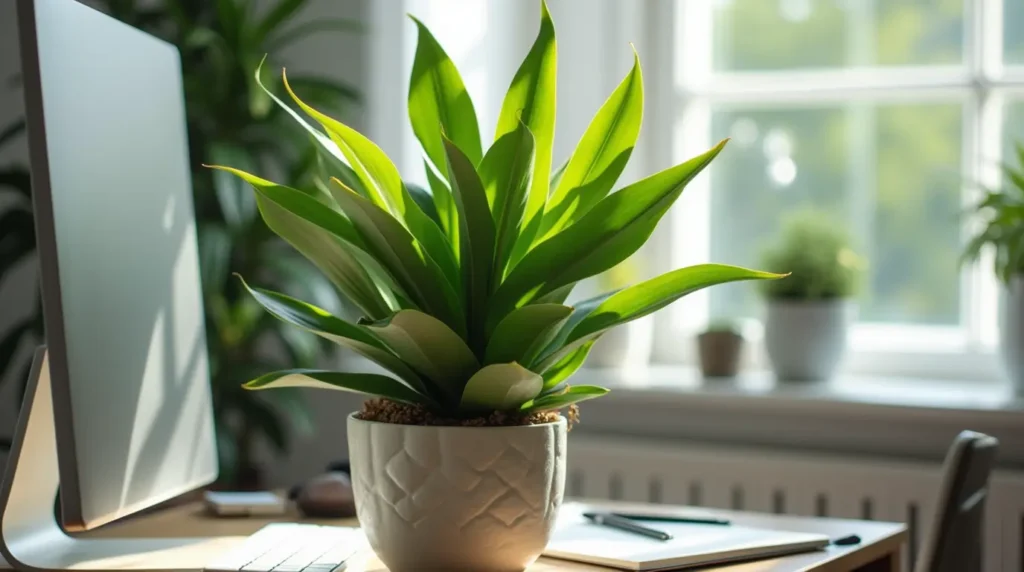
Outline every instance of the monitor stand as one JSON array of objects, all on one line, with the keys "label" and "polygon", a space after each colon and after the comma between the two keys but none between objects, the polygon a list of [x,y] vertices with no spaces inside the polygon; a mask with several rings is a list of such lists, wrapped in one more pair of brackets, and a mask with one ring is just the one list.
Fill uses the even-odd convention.
[{"label": "monitor stand", "polygon": [[7,565],[19,570],[43,571],[76,569],[95,570],[173,570],[186,571],[201,570],[218,555],[238,544],[240,537],[207,538],[178,538],[92,539],[68,536],[55,518],[54,504],[59,484],[58,465],[50,380],[45,347],[40,347],[35,353],[25,396],[0,490],[0,569],[5,558]]}]

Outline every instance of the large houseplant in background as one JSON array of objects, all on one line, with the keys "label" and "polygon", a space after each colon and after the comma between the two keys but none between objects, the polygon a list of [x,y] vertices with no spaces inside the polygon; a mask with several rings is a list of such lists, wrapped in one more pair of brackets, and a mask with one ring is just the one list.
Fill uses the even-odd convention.
[{"label": "large houseplant in background", "polygon": [[[256,444],[263,438],[277,453],[286,451],[289,427],[308,430],[308,411],[299,394],[293,391],[272,402],[239,388],[239,383],[261,371],[293,364],[313,368],[324,347],[316,337],[288,327],[267,316],[230,276],[237,272],[278,289],[306,297],[331,310],[339,310],[339,302],[329,282],[260,222],[251,191],[232,177],[203,168],[202,163],[222,162],[278,174],[304,185],[313,185],[319,171],[318,155],[306,132],[294,127],[284,111],[274,106],[251,73],[267,52],[279,56],[284,49],[314,33],[357,32],[360,24],[348,20],[320,19],[304,22],[297,18],[309,0],[157,0],[106,0],[104,7],[112,16],[173,43],[181,53],[207,326],[213,391],[223,485],[233,487],[259,486],[261,472],[253,457]],[[313,103],[338,112],[359,98],[350,86],[316,75],[300,75],[291,79]]]},{"label": "large houseplant in background", "polygon": [[1001,313],[1000,344],[1005,369],[1017,392],[1024,393],[1024,146],[1018,143],[1015,147],[1019,167],[1004,165],[1003,170],[1007,184],[1004,190],[985,190],[981,199],[973,209],[981,219],[983,224],[979,231],[968,243],[964,255],[964,260],[977,260],[985,246],[990,246],[994,252],[994,271],[1005,288],[1004,305]]},{"label": "large houseplant in background", "polygon": [[376,396],[348,420],[349,447],[358,515],[372,547],[392,572],[432,570],[522,570],[540,554],[547,542],[563,492],[566,421],[557,410],[606,393],[604,388],[566,383],[595,342],[606,330],[649,314],[698,289],[730,281],[778,278],[782,276],[712,263],[685,268],[570,306],[564,303],[575,283],[614,267],[639,249],[686,185],[723,149],[724,141],[706,153],[611,193],[638,137],[644,94],[638,62],[598,112],[565,167],[551,177],[555,108],[555,34],[545,5],[538,36],[505,96],[493,142],[486,149],[481,141],[475,110],[454,65],[428,30],[420,23],[408,103],[413,130],[423,147],[431,192],[404,185],[395,166],[370,139],[311,107],[285,79],[285,87],[297,105],[322,128],[320,132],[295,115],[323,146],[333,175],[328,196],[296,179],[287,187],[231,167],[219,167],[249,182],[266,225],[311,259],[363,315],[352,323],[313,305],[257,286],[250,289],[255,300],[280,320],[352,349],[384,368],[385,373],[361,373],[295,368],[261,375],[245,385],[250,389],[321,387],[352,391]]},{"label": "large houseplant in background", "polygon": [[776,376],[781,381],[808,381],[829,379],[835,372],[845,351],[848,325],[853,311],[851,299],[854,294],[863,263],[850,246],[850,239],[843,227],[824,213],[808,210],[795,214],[785,222],[778,240],[763,253],[762,266],[775,271],[793,272],[788,280],[762,283],[761,289],[768,302],[765,330],[766,351]]},{"label": "large houseplant in background", "polygon": [[[27,168],[19,164],[0,166],[0,199],[5,205],[4,210],[0,215],[0,285],[18,267],[35,253],[35,237],[32,213],[30,176]],[[21,395],[29,374],[30,358],[20,353],[26,340],[30,339],[35,344],[41,343],[43,334],[42,311],[37,297],[32,310],[20,320],[11,325],[6,331],[0,332],[0,382],[7,378],[22,380]],[[4,149],[25,131],[25,120],[17,120],[0,129],[0,149]],[[9,448],[10,441],[4,438],[0,440],[0,451]]]}]

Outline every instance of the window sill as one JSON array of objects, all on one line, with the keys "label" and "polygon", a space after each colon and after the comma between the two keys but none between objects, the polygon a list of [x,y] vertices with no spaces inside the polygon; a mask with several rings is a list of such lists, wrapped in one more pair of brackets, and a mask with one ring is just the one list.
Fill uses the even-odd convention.
[{"label": "window sill", "polygon": [[581,369],[574,378],[575,383],[602,385],[614,390],[607,397],[583,404],[583,422],[578,429],[582,433],[642,436],[658,439],[683,439],[742,445],[762,445],[788,449],[937,461],[942,459],[951,440],[961,430],[970,429],[991,434],[1000,439],[1000,466],[1024,467],[1024,397],[1016,396],[1006,384],[873,376],[843,376],[831,382],[778,383],[766,372],[744,374],[734,380],[704,380],[694,368],[678,366],[653,366],[631,370]]}]

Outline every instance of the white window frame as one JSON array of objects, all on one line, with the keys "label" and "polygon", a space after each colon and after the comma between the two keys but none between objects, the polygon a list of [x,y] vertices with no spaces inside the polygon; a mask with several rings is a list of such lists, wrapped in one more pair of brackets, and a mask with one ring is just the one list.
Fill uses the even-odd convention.
[{"label": "white window frame", "polygon": [[[875,102],[943,100],[963,103],[964,135],[961,165],[964,180],[1000,184],[996,159],[1002,156],[1002,124],[1006,95],[1024,95],[1024,68],[1002,66],[1003,35],[1002,0],[965,0],[964,63],[960,66],[944,66],[765,72],[712,72],[712,2],[647,2],[647,32],[661,48],[671,50],[671,67],[644,76],[671,78],[654,87],[669,104],[656,111],[668,118],[653,125],[647,113],[648,147],[668,147],[675,162],[710,149],[711,102],[780,104],[855,101]],[[1001,379],[995,351],[998,335],[998,301],[1002,291],[992,271],[992,253],[985,252],[980,262],[961,271],[961,326],[929,326],[871,323],[858,323],[852,328],[846,372],[856,373],[995,381]],[[661,270],[710,261],[710,175],[704,174],[691,183],[667,221],[670,231],[659,234],[656,261]],[[697,292],[655,317],[653,361],[661,363],[694,362],[693,343],[679,343],[692,338],[708,321],[709,293]],[[758,323],[745,328],[756,349],[749,358],[755,368],[766,366]],[[974,202],[978,192],[965,183],[962,194],[964,207]],[[978,220],[965,220],[961,230],[965,234],[978,227]],[[660,168],[667,157],[652,158]]]}]

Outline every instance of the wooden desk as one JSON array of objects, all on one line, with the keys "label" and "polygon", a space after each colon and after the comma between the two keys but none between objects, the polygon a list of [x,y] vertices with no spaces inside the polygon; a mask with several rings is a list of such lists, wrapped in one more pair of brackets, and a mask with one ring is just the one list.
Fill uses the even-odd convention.
[{"label": "wooden desk", "polygon": [[[714,567],[717,572],[903,572],[902,550],[907,538],[907,530],[903,524],[853,520],[800,517],[696,508],[686,508],[686,514],[705,514],[723,517],[745,526],[819,533],[835,538],[856,534],[863,540],[860,545],[846,547],[831,547],[826,550],[746,563]],[[191,503],[134,519],[89,533],[90,537],[168,537],[245,536],[272,522],[285,520],[344,526],[356,526],[356,520],[303,520],[294,512],[283,518],[216,518],[208,516],[200,504]],[[606,568],[543,558],[529,568],[529,572],[607,572]],[[595,501],[594,504],[644,511],[671,513],[680,509],[676,507]],[[348,572],[387,572],[372,554],[347,568]]]}]

